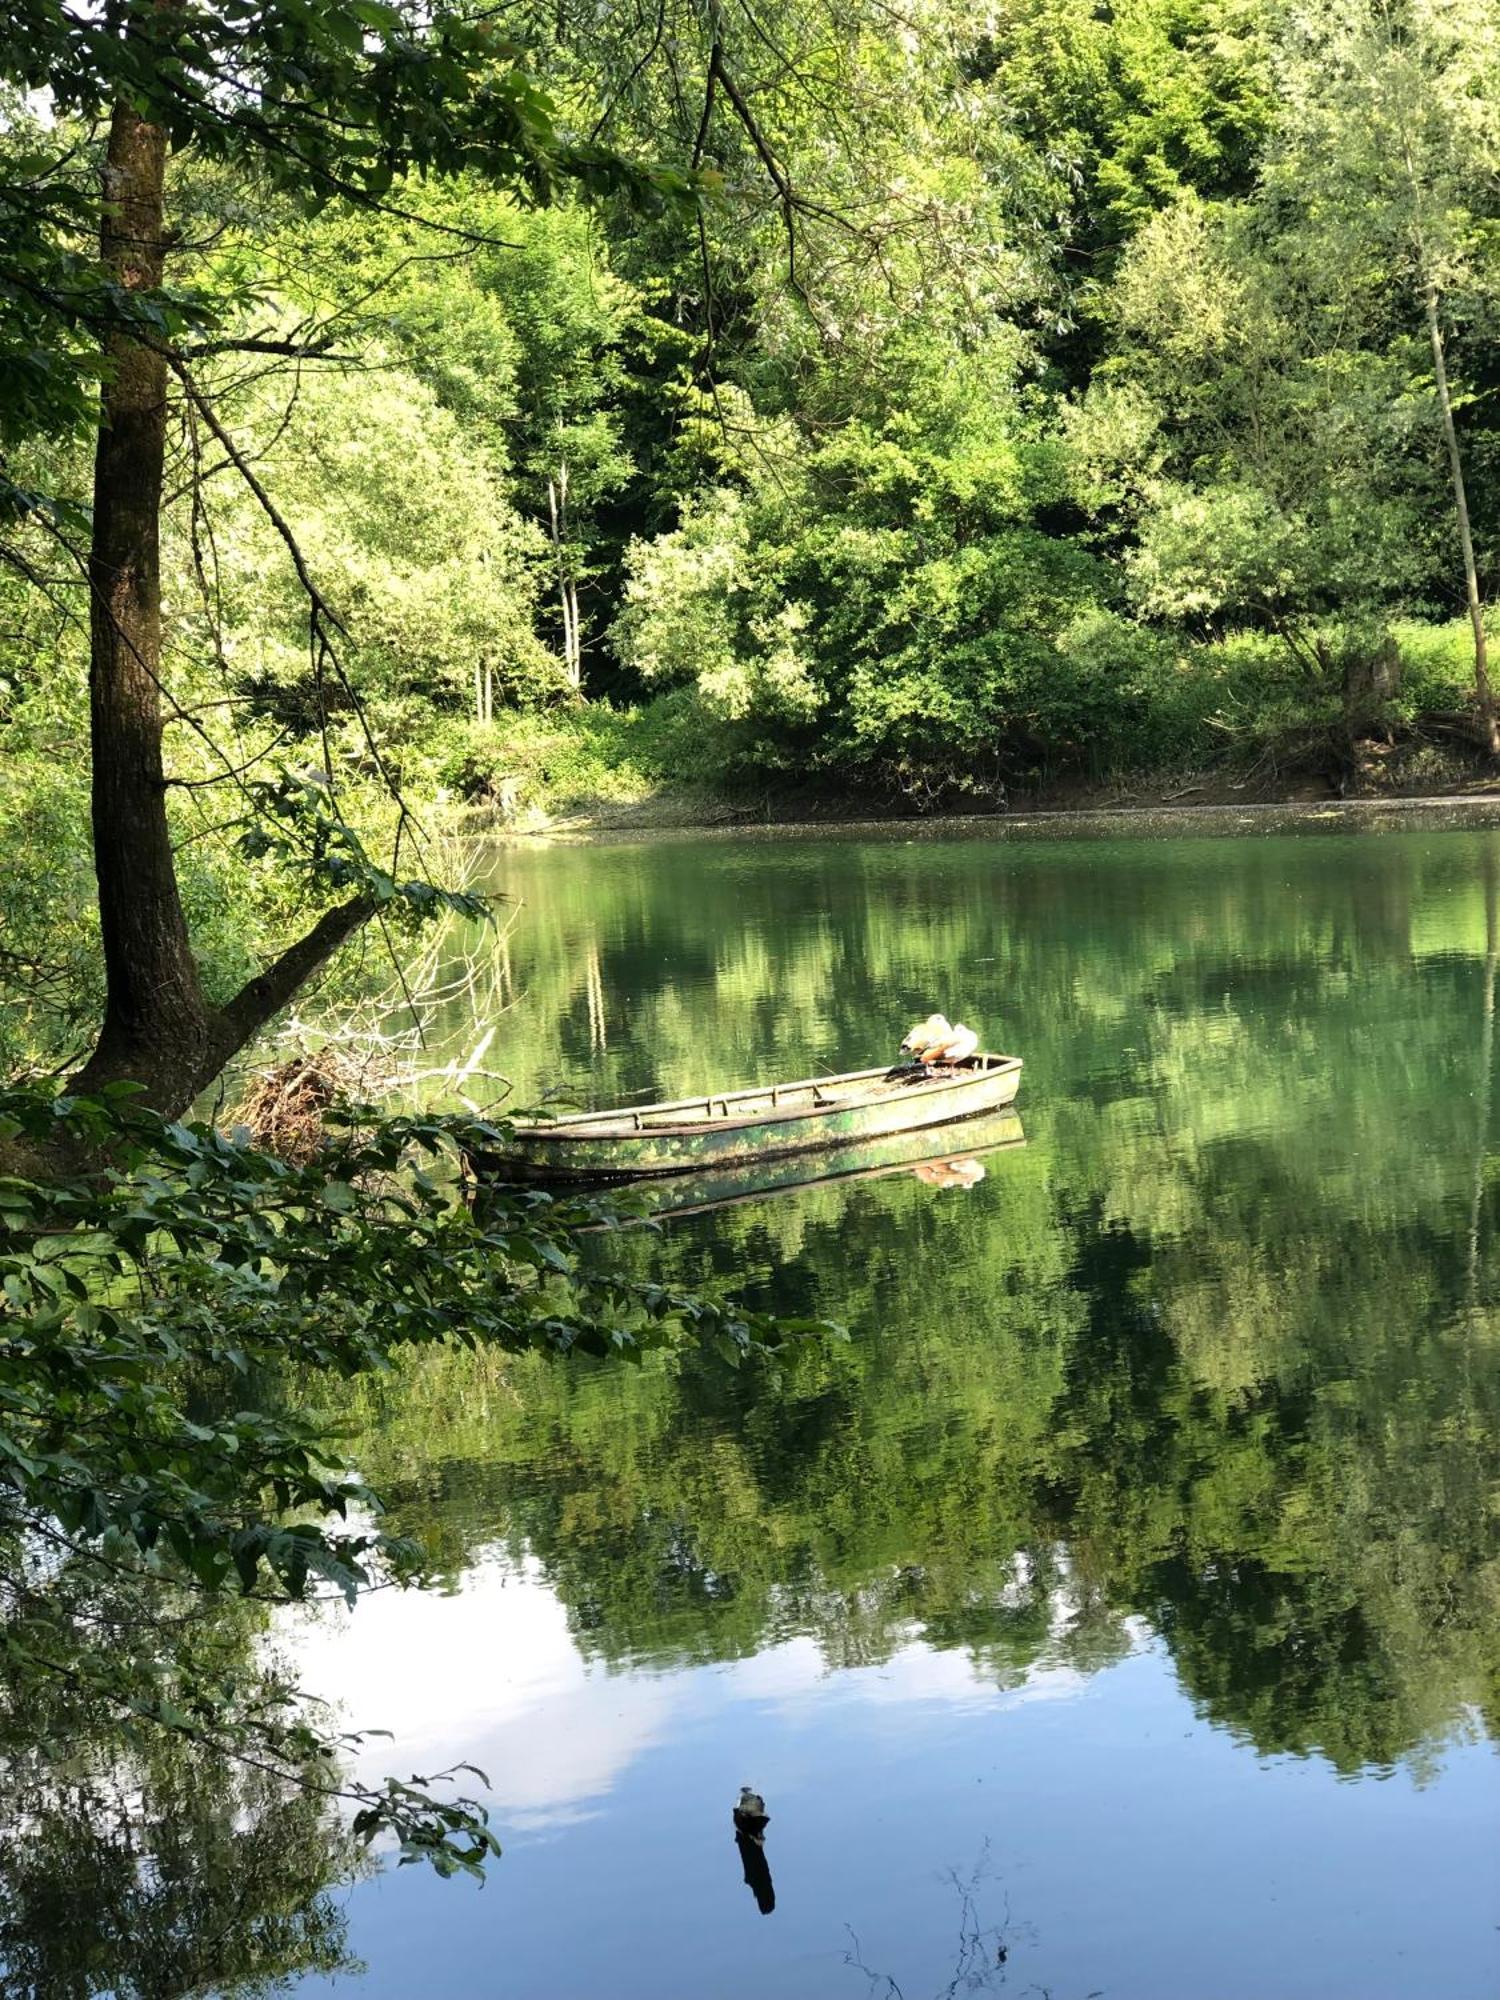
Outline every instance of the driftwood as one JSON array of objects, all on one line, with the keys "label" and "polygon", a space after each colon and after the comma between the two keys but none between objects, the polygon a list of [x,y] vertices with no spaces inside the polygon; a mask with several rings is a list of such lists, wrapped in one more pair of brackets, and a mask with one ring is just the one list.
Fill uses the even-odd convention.
[{"label": "driftwood", "polygon": [[315,1054],[299,1054],[254,1076],[236,1110],[233,1123],[245,1127],[256,1147],[300,1166],[313,1160],[326,1142],[325,1115],[338,1099],[358,1096],[363,1079],[358,1065],[334,1047],[324,1047]]}]

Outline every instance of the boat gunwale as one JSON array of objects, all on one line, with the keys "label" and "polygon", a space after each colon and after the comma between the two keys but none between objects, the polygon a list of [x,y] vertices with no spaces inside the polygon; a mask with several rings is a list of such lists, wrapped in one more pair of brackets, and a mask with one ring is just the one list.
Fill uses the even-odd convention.
[{"label": "boat gunwale", "polygon": [[[866,1069],[651,1104],[642,1107],[605,1112],[572,1112],[550,1123],[513,1124],[510,1143],[563,1142],[630,1142],[751,1130],[771,1124],[788,1124],[862,1108],[862,1104],[814,1103],[804,1109],[789,1109],[771,1102],[763,1113],[735,1118],[717,1118],[709,1114],[671,1124],[644,1124],[648,1116],[716,1103],[728,1105],[750,1099],[771,1099],[773,1092],[815,1091],[889,1076],[889,1064]],[[919,1101],[1021,1071],[1024,1059],[981,1051],[970,1057],[952,1073],[894,1087],[888,1096],[895,1098],[898,1089]],[[877,1095],[862,1101],[870,1106],[884,1101]]]}]

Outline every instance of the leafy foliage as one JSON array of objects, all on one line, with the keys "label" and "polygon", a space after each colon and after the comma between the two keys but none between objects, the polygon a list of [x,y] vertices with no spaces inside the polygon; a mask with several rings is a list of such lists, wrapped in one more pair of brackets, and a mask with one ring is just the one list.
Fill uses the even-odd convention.
[{"label": "leafy foliage", "polygon": [[[457,1178],[469,1151],[497,1143],[501,1130],[478,1120],[349,1120],[317,1160],[295,1167],[209,1128],[164,1123],[117,1092],[106,1101],[9,1093],[0,1105],[0,1135],[12,1156],[72,1149],[81,1161],[75,1176],[9,1174],[0,1187],[0,1524],[13,1543],[63,1549],[82,1564],[204,1594],[299,1599],[329,1590],[351,1601],[381,1580],[410,1584],[425,1572],[421,1549],[380,1529],[378,1498],[349,1466],[336,1420],[282,1405],[267,1388],[294,1366],[348,1379],[390,1369],[404,1349],[436,1344],[636,1355],[688,1327],[736,1359],[798,1332],[651,1281],[593,1271],[579,1259],[577,1232],[612,1220],[598,1204],[503,1192],[474,1204]],[[84,1677],[95,1702],[230,1753],[266,1758],[289,1781],[334,1750],[285,1696],[239,1714],[229,1692],[180,1651],[142,1686],[122,1679],[109,1655],[58,1657],[39,1593],[18,1584],[17,1611],[0,1640],[15,1667]],[[429,1781],[394,1781],[357,1795],[356,1834],[395,1833],[404,1858],[475,1870],[495,1845],[477,1805],[435,1798]]]},{"label": "leafy foliage", "polygon": [[[195,138],[172,169],[184,240],[159,310],[284,505],[328,600],[349,625],[348,676],[393,761],[416,785],[449,783],[436,736],[469,727],[460,790],[504,800],[512,716],[572,700],[571,615],[584,695],[621,704],[695,688],[709,777],[899,787],[918,803],[1028,784],[1045,775],[1198,763],[1338,714],[1343,662],[1359,677],[1396,627],[1457,609],[1449,503],[1412,260],[1415,217],[1439,279],[1483,570],[1493,538],[1486,352],[1496,200],[1486,0],[1455,10],[1418,4],[1390,47],[1371,7],[1267,13],[1224,0],[1142,0],[1105,18],[1065,0],[1031,0],[989,25],[938,10],[906,39],[861,9],[764,39],[721,22],[720,59],[752,112],[752,132],[716,82],[704,103],[625,27],[562,11],[515,42],[456,17],[383,10],[352,39],[314,14],[269,17],[243,92],[215,100],[195,63],[239,17],[204,9],[148,93]],[[366,754],[350,697],[308,651],[301,591],[260,508],[183,426],[168,531],[169,603],[185,707],[227,682],[248,709],[250,755],[329,732],[355,766]],[[87,185],[50,128],[14,127],[17,217],[86,277]],[[58,109],[88,116],[149,49],[115,49],[95,23],[64,39],[30,11],[8,32],[15,74],[58,73]],[[79,513],[87,489],[54,451],[26,452],[53,420],[31,404],[15,413],[13,485]],[[683,175],[640,167],[661,150],[702,166],[702,240],[679,205]],[[343,166],[315,108],[345,99],[358,139]],[[56,340],[81,357],[100,314],[56,308]],[[446,132],[420,112],[406,61],[453,102]],[[302,345],[308,358],[247,369],[239,340]],[[791,209],[764,188],[756,134],[791,188]],[[38,519],[16,552],[42,566],[50,530]],[[674,31],[701,71],[712,53],[674,14]],[[52,350],[18,319],[17,354]],[[836,125],[813,82],[844,93]]]}]

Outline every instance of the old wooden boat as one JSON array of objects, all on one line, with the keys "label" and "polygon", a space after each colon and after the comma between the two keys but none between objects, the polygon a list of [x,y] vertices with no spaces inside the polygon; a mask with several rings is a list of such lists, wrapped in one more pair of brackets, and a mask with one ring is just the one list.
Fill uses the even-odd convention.
[{"label": "old wooden boat", "polygon": [[761,1161],[957,1122],[1010,1105],[1018,1090],[1022,1065],[1018,1058],[979,1052],[955,1064],[927,1071],[917,1065],[874,1068],[632,1108],[566,1114],[550,1120],[516,1121],[503,1146],[474,1160],[480,1173],[499,1179],[547,1182],[625,1180]]}]

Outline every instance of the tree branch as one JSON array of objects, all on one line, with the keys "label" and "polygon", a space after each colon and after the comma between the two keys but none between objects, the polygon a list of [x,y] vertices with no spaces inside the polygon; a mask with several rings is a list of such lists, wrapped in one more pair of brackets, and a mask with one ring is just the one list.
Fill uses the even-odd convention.
[{"label": "tree branch", "polygon": [[217,1011],[210,1032],[210,1046],[206,1060],[208,1068],[198,1087],[204,1088],[227,1062],[273,1019],[349,937],[359,930],[375,914],[376,904],[369,896],[357,896],[325,913],[307,934],[286,949],[267,969],[250,979],[226,1005]]},{"label": "tree branch", "polygon": [[335,352],[325,341],[302,343],[292,339],[244,336],[228,337],[200,342],[177,350],[184,360],[192,361],[227,353],[254,353],[309,360],[320,360],[346,364],[357,363],[359,356]]}]

